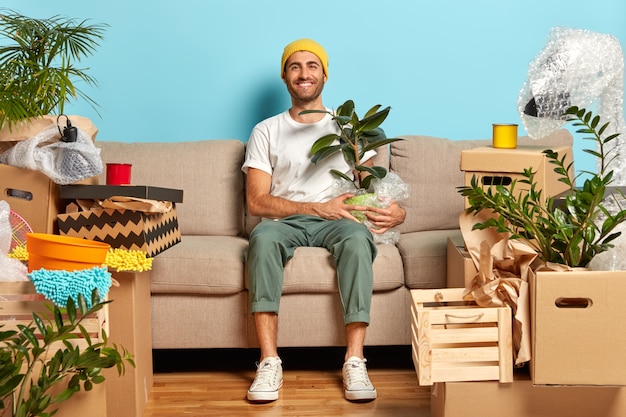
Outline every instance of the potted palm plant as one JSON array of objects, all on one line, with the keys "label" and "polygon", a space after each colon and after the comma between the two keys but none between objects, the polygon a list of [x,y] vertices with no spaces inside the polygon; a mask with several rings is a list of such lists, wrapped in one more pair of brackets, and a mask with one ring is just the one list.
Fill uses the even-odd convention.
[{"label": "potted palm plant", "polygon": [[96,80],[88,74],[86,69],[76,66],[80,61],[94,52],[105,31],[106,24],[89,24],[85,21],[76,22],[72,19],[56,16],[45,19],[36,19],[25,16],[11,10],[0,10],[0,50],[0,128],[7,126],[11,128],[20,122],[33,117],[40,117],[55,112],[59,114],[63,113],[66,103],[81,96],[96,109],[96,103],[78,87],[78,81],[95,86]]},{"label": "potted palm plant", "polygon": [[620,190],[612,190],[613,172],[610,168],[610,163],[615,157],[615,147],[609,150],[607,145],[618,137],[620,133],[606,134],[610,123],[601,124],[601,118],[590,111],[573,106],[563,114],[572,125],[578,128],[577,133],[589,135],[583,138],[594,142],[597,149],[584,149],[599,159],[599,172],[584,172],[589,175],[581,187],[575,187],[575,181],[583,172],[574,177],[569,166],[565,162],[565,157],[551,150],[544,151],[549,162],[554,165],[554,170],[569,189],[564,195],[546,197],[537,188],[533,170],[529,168],[524,170],[522,182],[530,188],[527,192],[518,192],[515,187],[516,181],[507,186],[498,185],[484,189],[474,177],[468,186],[459,187],[459,193],[468,200],[467,213],[476,213],[489,209],[494,215],[474,225],[473,229],[493,228],[499,232],[510,234],[511,239],[521,239],[534,248],[542,261],[563,264],[572,267],[587,267],[595,256],[612,248],[612,243],[621,233],[615,229],[626,220],[626,211],[619,202],[624,200]]}]

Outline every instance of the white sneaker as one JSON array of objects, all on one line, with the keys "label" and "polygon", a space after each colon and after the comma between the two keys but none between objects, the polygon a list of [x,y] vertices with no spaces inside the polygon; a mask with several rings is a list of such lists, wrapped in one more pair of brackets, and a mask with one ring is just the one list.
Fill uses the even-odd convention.
[{"label": "white sneaker", "polygon": [[264,359],[261,363],[257,363],[257,370],[255,378],[247,393],[247,400],[254,402],[267,402],[277,400],[279,391],[282,386],[283,380],[282,362],[280,358],[276,357],[269,357]]},{"label": "white sneaker", "polygon": [[370,401],[376,399],[377,393],[368,376],[366,365],[366,359],[362,359],[352,356],[344,363],[342,371],[345,396],[347,400],[354,401]]}]

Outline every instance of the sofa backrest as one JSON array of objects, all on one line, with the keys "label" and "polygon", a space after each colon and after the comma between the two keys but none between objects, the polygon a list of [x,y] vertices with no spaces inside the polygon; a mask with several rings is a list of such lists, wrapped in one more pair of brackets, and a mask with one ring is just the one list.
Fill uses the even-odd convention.
[{"label": "sofa backrest", "polygon": [[[247,235],[258,222],[260,218],[245,215],[245,200],[244,175],[241,169],[245,151],[245,144],[238,140],[203,140],[188,142],[143,142],[127,143],[108,141],[97,141],[104,163],[133,163],[131,183],[137,185],[149,185],[184,190],[184,202],[176,206],[181,232],[186,235],[215,235],[236,236]],[[403,233],[430,230],[458,229],[458,217],[463,209],[463,200],[456,188],[464,184],[464,174],[460,169],[460,156],[462,150],[491,145],[491,140],[462,140],[456,141],[433,137],[408,135],[386,148],[379,149],[375,164],[387,167],[409,185],[409,199],[401,203],[407,212],[406,220],[398,229]],[[559,130],[546,138],[536,141],[526,137],[519,138],[518,143],[523,144],[554,146],[572,146],[572,137],[567,130]],[[100,176],[100,183],[105,184],[105,172]]]},{"label": "sofa backrest", "polygon": [[[216,235],[235,236],[244,234],[244,186],[241,168],[244,156],[244,143],[238,140],[203,140],[187,142],[147,142],[126,143],[107,141],[97,141],[96,145],[101,149],[103,163],[132,163],[131,183],[135,185],[145,185],[178,189],[183,189],[183,203],[176,205],[180,229],[183,235]],[[105,184],[105,171],[100,178],[100,183]]]},{"label": "sofa backrest", "polygon": [[[409,185],[409,199],[401,204],[407,213],[405,222],[397,228],[403,233],[431,230],[439,230],[458,229],[458,218],[464,207],[463,199],[457,191],[457,187],[464,185],[464,174],[460,169],[460,159],[462,150],[491,145],[491,140],[462,140],[456,141],[425,136],[410,136],[401,136],[405,140],[391,143],[390,170],[398,174],[403,181]],[[572,135],[566,130],[562,129],[541,140],[534,140],[528,137],[520,137],[517,142],[522,145],[572,146]]]}]

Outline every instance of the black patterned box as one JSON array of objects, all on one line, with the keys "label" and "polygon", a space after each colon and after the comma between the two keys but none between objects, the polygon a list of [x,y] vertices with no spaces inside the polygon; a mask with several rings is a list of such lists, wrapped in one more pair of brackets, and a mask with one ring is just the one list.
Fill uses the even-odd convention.
[{"label": "black patterned box", "polygon": [[139,250],[145,252],[149,257],[153,257],[181,241],[181,234],[174,203],[171,210],[165,213],[149,214],[139,211],[119,209],[98,209],[62,214],[57,216],[60,235],[84,238],[104,242],[110,244],[112,248],[121,248],[129,250]]}]

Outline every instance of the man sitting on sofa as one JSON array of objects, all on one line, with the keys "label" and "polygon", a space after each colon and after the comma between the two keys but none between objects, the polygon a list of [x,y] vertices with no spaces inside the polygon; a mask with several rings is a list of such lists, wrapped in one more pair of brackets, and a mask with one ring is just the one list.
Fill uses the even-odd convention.
[{"label": "man sitting on sofa", "polygon": [[[354,401],[367,401],[376,399],[376,391],[368,377],[363,350],[366,328],[369,323],[373,281],[372,264],[377,252],[372,233],[383,233],[404,221],[405,212],[395,201],[387,208],[373,208],[344,204],[351,193],[333,197],[331,187],[334,178],[329,169],[339,170],[349,175],[354,175],[340,153],[318,164],[311,163],[311,145],[325,134],[340,132],[330,115],[322,113],[300,114],[305,110],[325,110],[321,96],[328,74],[328,57],[322,46],[309,39],[300,39],[286,46],[282,55],[281,74],[291,98],[292,104],[289,110],[265,120],[254,127],[249,140],[243,169],[247,176],[247,201],[249,214],[265,218],[251,233],[247,260],[251,308],[254,317],[261,355],[255,379],[247,393],[248,401],[263,402],[276,400],[282,384],[282,365],[277,350],[278,311],[283,282],[284,266],[299,246],[326,247],[335,259],[340,295],[343,307],[347,346],[342,372],[346,399]],[[351,214],[351,210],[363,210],[374,228],[370,231]]]}]

